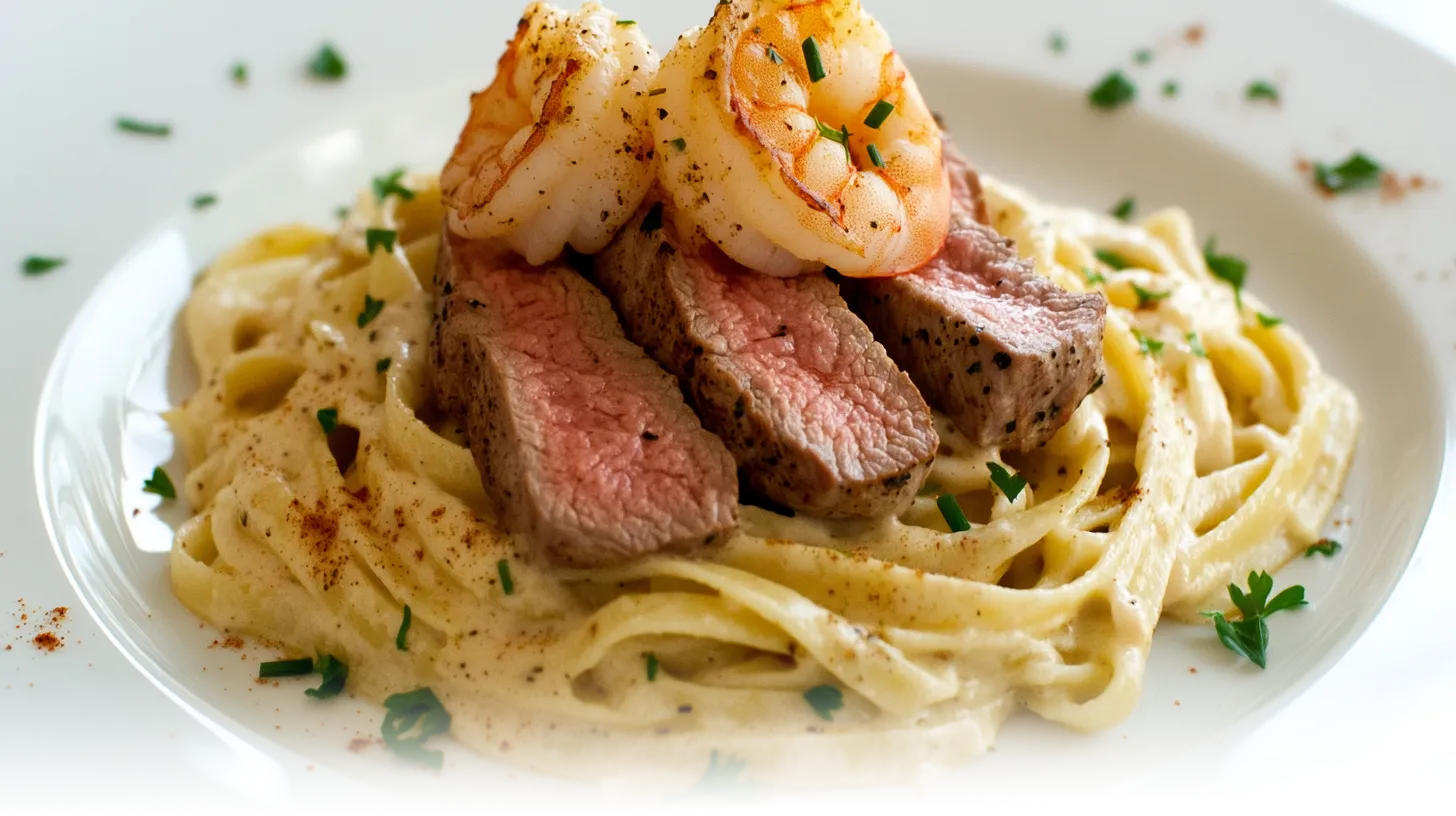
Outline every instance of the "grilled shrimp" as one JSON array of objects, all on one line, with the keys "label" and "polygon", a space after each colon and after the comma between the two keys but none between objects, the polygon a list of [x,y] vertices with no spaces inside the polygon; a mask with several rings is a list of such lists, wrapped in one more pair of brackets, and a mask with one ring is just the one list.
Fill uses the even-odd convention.
[{"label": "grilled shrimp", "polygon": [[616,20],[615,14],[592,1],[573,14],[539,1],[526,7],[515,35],[498,61],[497,73],[489,87],[471,96],[470,114],[440,178],[450,230],[467,238],[499,238],[533,264],[543,264],[559,255],[566,244],[586,254],[601,250],[642,201],[654,178],[647,93],[660,61],[636,23]]},{"label": "grilled shrimp", "polygon": [[677,217],[743,265],[770,275],[789,276],[830,266],[851,277],[892,275],[918,268],[940,250],[948,230],[950,186],[942,160],[938,125],[880,25],[854,0],[735,0],[719,3],[707,26],[687,32],[664,58],[652,103],[655,146],[661,157],[661,181],[676,207]]}]

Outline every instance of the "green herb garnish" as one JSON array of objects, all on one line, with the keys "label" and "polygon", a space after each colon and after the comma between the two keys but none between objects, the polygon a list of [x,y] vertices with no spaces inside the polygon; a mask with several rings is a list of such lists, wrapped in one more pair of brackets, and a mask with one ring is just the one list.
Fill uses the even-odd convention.
[{"label": "green herb garnish", "polygon": [[1132,287],[1137,297],[1139,309],[1145,308],[1148,304],[1167,298],[1171,292],[1157,292],[1145,289],[1133,282]]},{"label": "green herb garnish", "polygon": [[1136,98],[1137,90],[1135,85],[1129,81],[1121,71],[1113,71],[1094,87],[1089,94],[1089,101],[1095,107],[1105,110],[1112,110],[1131,102]]},{"label": "green herb garnish", "polygon": [[319,687],[305,690],[306,695],[319,699],[326,699],[334,697],[341,693],[344,689],[348,674],[348,666],[332,655],[321,654],[316,664],[316,668],[322,679]]},{"label": "green herb garnish", "polygon": [[820,685],[805,691],[803,697],[820,717],[827,721],[832,720],[832,712],[843,708],[843,694],[838,687],[831,685]]},{"label": "green herb garnish", "polygon": [[116,120],[116,127],[121,131],[155,137],[166,137],[171,135],[171,126],[164,123],[148,122],[127,117],[121,117]]},{"label": "green herb garnish", "polygon": [[716,797],[730,804],[741,804],[744,808],[773,795],[773,785],[750,778],[741,781],[737,774],[742,774],[747,762],[729,757],[727,762],[718,766],[718,752],[714,750],[708,760],[708,768],[694,785],[681,793],[671,793],[656,802],[651,810],[680,810],[684,802],[695,797]]},{"label": "green herb garnish", "polygon": [[616,26],[626,26],[637,25],[637,20],[620,20],[616,21]]},{"label": "green herb garnish", "polygon": [[1127,221],[1134,214],[1136,207],[1136,200],[1132,197],[1124,197],[1110,210],[1110,214],[1122,221]]},{"label": "green herb garnish", "polygon": [[1107,282],[1103,274],[1088,267],[1083,267],[1082,272],[1089,285],[1093,285]]},{"label": "green herb garnish", "polygon": [[679,152],[685,152],[686,146],[685,138],[680,137],[667,141],[667,143],[673,146]]},{"label": "green herb garnish", "polygon": [[335,209],[335,215],[339,220],[343,220],[348,217],[350,210],[347,206],[340,206]]},{"label": "green herb garnish", "polygon": [[212,206],[217,203],[217,197],[214,193],[197,194],[192,200],[192,208],[195,210],[201,210]]},{"label": "green herb garnish", "polygon": [[876,145],[872,143],[867,146],[867,153],[873,165],[878,168],[883,168],[887,165]]},{"label": "green herb garnish", "polygon": [[820,136],[840,144],[846,144],[847,140],[842,130],[833,128],[820,121],[816,121]]},{"label": "green herb garnish", "polygon": [[1065,52],[1067,47],[1067,42],[1065,36],[1060,32],[1053,31],[1050,35],[1048,41],[1048,47],[1055,53],[1060,54]]},{"label": "green herb garnish", "polygon": [[951,532],[963,532],[971,529],[971,525],[954,495],[948,493],[938,497],[936,503],[948,525]]},{"label": "green herb garnish", "polygon": [[1165,342],[1148,337],[1136,329],[1133,329],[1133,333],[1137,340],[1140,353],[1144,355],[1160,355],[1164,348]]},{"label": "green herb garnish", "polygon": [[28,256],[22,261],[21,268],[23,274],[33,276],[45,273],[64,265],[67,261],[62,257]]},{"label": "green herb garnish", "polygon": [[266,662],[260,664],[258,678],[267,679],[282,677],[300,676],[312,674],[314,669],[314,661],[310,658],[300,658]]},{"label": "green herb garnish", "polygon": [[508,596],[513,594],[514,588],[514,584],[509,563],[506,559],[500,559],[497,564],[497,568],[500,581],[504,594]]},{"label": "green herb garnish", "polygon": [[382,205],[388,196],[395,195],[406,202],[415,198],[415,193],[400,182],[406,171],[404,167],[397,168],[382,176],[375,176],[372,180],[371,185],[377,201]]},{"label": "green herb garnish", "polygon": [[347,73],[347,64],[339,52],[329,43],[324,43],[307,64],[307,70],[310,75],[320,80],[337,81],[345,77]]},{"label": "green herb garnish", "polygon": [[1276,103],[1280,102],[1280,93],[1274,85],[1266,80],[1253,80],[1245,89],[1245,98],[1250,101],[1266,100]]},{"label": "green herb garnish", "polygon": [[1273,316],[1260,312],[1256,312],[1256,317],[1259,324],[1266,329],[1275,327],[1285,322],[1283,318]]},{"label": "green herb garnish", "polygon": [[643,233],[649,233],[654,232],[662,227],[663,219],[663,203],[659,201],[653,204],[641,223],[640,230]]},{"label": "green herb garnish", "polygon": [[392,695],[385,700],[386,713],[381,726],[381,733],[386,746],[401,757],[438,769],[443,766],[443,752],[423,747],[425,742],[434,735],[446,733],[451,725],[451,716],[428,686],[411,691]]},{"label": "green herb garnish", "polygon": [[142,492],[152,493],[166,499],[176,499],[175,487],[164,469],[160,467],[155,467],[151,477],[143,482]]},{"label": "green herb garnish", "polygon": [[232,80],[235,84],[242,85],[247,83],[249,76],[247,67],[243,62],[238,62],[233,64],[230,70]]},{"label": "green herb garnish", "polygon": [[387,252],[392,252],[397,234],[394,230],[371,228],[366,228],[365,234],[366,246],[366,253],[372,255],[376,249],[381,247]]},{"label": "green herb garnish", "polygon": [[396,636],[396,647],[398,651],[407,651],[407,637],[412,621],[412,614],[411,607],[406,603],[403,608],[403,612],[402,621]]},{"label": "green herb garnish", "polygon": [[990,472],[991,481],[1003,494],[1009,502],[1015,502],[1022,491],[1027,485],[1027,480],[1019,474],[1012,474],[1001,465],[995,462],[987,462],[987,466]]},{"label": "green herb garnish", "polygon": [[1134,62],[1140,65],[1145,65],[1151,62],[1154,56],[1153,52],[1149,49],[1144,48],[1134,52],[1133,57]]},{"label": "green herb garnish", "polygon": [[338,411],[334,408],[319,409],[316,414],[317,420],[325,434],[329,434],[337,427],[338,421]]},{"label": "green herb garnish", "polygon": [[1235,256],[1218,254],[1216,246],[1216,236],[1210,236],[1205,245],[1203,251],[1205,262],[1211,274],[1232,286],[1234,290],[1237,304],[1241,307],[1241,292],[1245,283],[1248,266],[1246,261]]},{"label": "green herb garnish", "polygon": [[766,55],[774,64],[782,64],[783,60],[782,56],[780,55],[772,45],[768,45],[766,49]]},{"label": "green herb garnish", "polygon": [[1132,265],[1122,256],[1114,251],[1100,249],[1093,252],[1094,256],[1100,261],[1114,270],[1123,270],[1128,268]]},{"label": "green herb garnish", "polygon": [[1162,95],[1167,98],[1172,98],[1177,96],[1181,90],[1178,82],[1174,80],[1166,80],[1162,87]]},{"label": "green herb garnish", "polygon": [[380,359],[376,363],[376,373],[384,373],[389,369],[392,363],[392,357],[385,357]]},{"label": "green herb garnish", "polygon": [[649,682],[655,682],[659,669],[659,662],[655,653],[649,652],[644,655],[646,676]]},{"label": "green herb garnish", "polygon": [[820,52],[814,37],[810,36],[802,42],[802,49],[809,77],[812,82],[817,82],[825,78],[827,74],[824,68]]},{"label": "green herb garnish", "polygon": [[1312,557],[1317,554],[1327,557],[1332,557],[1343,549],[1342,545],[1338,542],[1332,539],[1325,538],[1306,548],[1305,553],[1306,558]]},{"label": "green herb garnish", "polygon": [[1206,350],[1201,342],[1201,339],[1197,333],[1191,331],[1185,336],[1189,344],[1191,353],[1200,358],[1207,358]]},{"label": "green herb garnish", "polygon": [[356,323],[359,328],[364,328],[378,316],[386,303],[382,300],[377,300],[366,293],[363,309],[356,318]]},{"label": "green herb garnish", "polygon": [[876,129],[880,128],[885,121],[895,108],[893,104],[883,100],[879,100],[871,110],[864,120],[864,124],[871,128]]},{"label": "green herb garnish", "polygon": [[1240,620],[1229,622],[1221,612],[1203,612],[1204,616],[1212,619],[1220,640],[1228,649],[1248,659],[1261,668],[1265,668],[1269,635],[1266,619],[1276,612],[1306,605],[1304,587],[1297,585],[1289,587],[1270,600],[1274,580],[1265,572],[1250,572],[1248,579],[1249,591],[1246,595],[1237,585],[1229,584],[1228,590],[1233,603],[1242,615]]},{"label": "green herb garnish", "polygon": [[1383,167],[1362,153],[1356,152],[1343,162],[1333,167],[1323,163],[1315,163],[1313,168],[1314,180],[1320,188],[1332,194],[1338,194],[1373,186],[1379,183]]}]

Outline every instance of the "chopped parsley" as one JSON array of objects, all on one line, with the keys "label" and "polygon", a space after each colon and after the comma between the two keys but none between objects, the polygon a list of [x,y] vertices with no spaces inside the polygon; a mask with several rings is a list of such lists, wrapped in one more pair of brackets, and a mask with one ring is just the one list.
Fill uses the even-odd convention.
[{"label": "chopped parsley", "polygon": [[1145,65],[1152,62],[1154,55],[1150,49],[1144,48],[1136,51],[1133,55],[1134,62],[1140,65]]},{"label": "chopped parsley", "polygon": [[230,72],[232,80],[235,84],[242,85],[247,84],[249,77],[247,65],[241,62],[237,62],[232,65]]},{"label": "chopped parsley", "polygon": [[1094,107],[1104,110],[1113,110],[1135,100],[1137,93],[1136,86],[1120,71],[1116,70],[1110,73],[1089,92],[1089,101]]},{"label": "chopped parsley", "polygon": [[1333,539],[1325,538],[1306,548],[1305,553],[1305,558],[1310,558],[1317,554],[1327,557],[1332,557],[1343,549],[1342,545]]},{"label": "chopped parsley", "polygon": [[511,572],[510,565],[506,559],[500,559],[497,565],[497,569],[502,589],[505,595],[512,595],[514,590],[514,584]]},{"label": "chopped parsley", "polygon": [[817,83],[827,76],[819,49],[814,37],[810,36],[803,41],[802,49],[806,64],[808,75],[812,83]]},{"label": "chopped parsley", "polygon": [[1171,292],[1157,292],[1146,289],[1133,282],[1132,287],[1137,297],[1139,309],[1145,308],[1149,303],[1153,303],[1167,298]]},{"label": "chopped parsley", "polygon": [[679,137],[666,142],[671,145],[679,152],[685,152],[686,146],[685,138]]},{"label": "chopped parsley", "polygon": [[638,21],[629,19],[627,20],[620,20],[616,21],[616,25],[625,27],[626,26],[636,25]]},{"label": "chopped parsley", "polygon": [[648,682],[655,682],[659,669],[659,662],[655,653],[649,652],[644,655],[645,667],[645,671]]},{"label": "chopped parsley", "polygon": [[316,414],[317,420],[322,429],[325,434],[331,433],[338,425],[338,412],[336,408],[326,408],[318,410]]},{"label": "chopped parsley", "polygon": [[372,255],[377,248],[381,247],[387,252],[393,252],[395,242],[397,235],[396,231],[387,229],[367,228],[365,233],[366,247],[367,254]]},{"label": "chopped parsley", "polygon": [[62,266],[67,262],[65,258],[40,256],[28,256],[22,261],[21,270],[26,275],[33,276],[43,274]]},{"label": "chopped parsley", "polygon": [[307,72],[316,79],[331,81],[337,81],[343,79],[347,73],[347,64],[342,56],[331,43],[324,43],[307,64]]},{"label": "chopped parsley", "polygon": [[348,206],[340,206],[335,209],[335,214],[338,219],[343,220],[348,217],[350,210]]},{"label": "chopped parsley", "polygon": [[371,185],[377,201],[382,205],[388,196],[395,195],[405,201],[413,200],[415,193],[400,182],[406,171],[404,167],[399,167],[382,176],[375,176],[372,180]]},{"label": "chopped parsley", "polygon": [[356,318],[356,323],[358,327],[362,329],[375,319],[381,312],[385,304],[384,300],[379,300],[375,299],[366,293],[363,308]]},{"label": "chopped parsley", "polygon": [[701,777],[682,793],[671,793],[656,802],[651,810],[680,810],[685,801],[699,797],[716,797],[729,803],[746,807],[773,795],[773,785],[750,778],[743,780],[738,778],[747,764],[743,759],[735,759],[730,756],[722,765],[718,765],[718,752],[714,750],[708,760],[708,767]]},{"label": "chopped parsley", "polygon": [[155,467],[151,477],[143,482],[142,492],[152,493],[165,499],[176,499],[175,487],[164,469],[160,467]]},{"label": "chopped parsley", "polygon": [[992,483],[999,489],[1009,502],[1015,502],[1027,484],[1027,480],[1019,473],[1013,474],[997,462],[986,462],[989,470]]},{"label": "chopped parsley", "polygon": [[215,194],[207,193],[195,195],[192,201],[192,208],[195,210],[200,210],[208,208],[216,204],[218,199]]},{"label": "chopped parsley", "polygon": [[766,55],[774,64],[782,64],[783,60],[782,56],[780,55],[772,45],[768,45],[766,49]]},{"label": "chopped parsley", "polygon": [[1228,589],[1232,602],[1242,615],[1240,620],[1229,622],[1221,612],[1203,612],[1204,616],[1212,619],[1220,640],[1228,649],[1248,659],[1262,669],[1266,666],[1269,633],[1266,619],[1276,612],[1306,605],[1304,586],[1297,585],[1291,586],[1269,600],[1269,595],[1273,588],[1273,579],[1266,572],[1252,573],[1248,577],[1249,593],[1245,593],[1236,584],[1229,584]]},{"label": "chopped parsley", "polygon": [[1133,329],[1133,333],[1137,340],[1140,353],[1144,355],[1160,355],[1164,348],[1164,341],[1156,340],[1145,335],[1137,329]]},{"label": "chopped parsley", "polygon": [[1334,166],[1318,162],[1314,164],[1313,173],[1315,182],[1320,189],[1332,194],[1338,194],[1378,185],[1383,168],[1381,165],[1360,152],[1356,152],[1343,162]]},{"label": "chopped parsley", "polygon": [[1110,210],[1110,214],[1122,221],[1127,221],[1134,213],[1136,209],[1136,202],[1134,198],[1130,196],[1122,199]]},{"label": "chopped parsley", "polygon": [[171,126],[164,123],[149,122],[127,117],[119,117],[116,121],[116,127],[121,131],[153,137],[167,137],[171,135]]},{"label": "chopped parsley", "polygon": [[425,748],[425,742],[434,735],[446,733],[451,725],[451,716],[428,686],[411,691],[392,695],[385,699],[386,714],[381,726],[381,733],[387,748],[403,758],[438,769],[443,766],[443,752]]},{"label": "chopped parsley", "polygon": [[310,658],[303,658],[264,662],[259,665],[259,679],[266,679],[282,677],[302,676],[312,674],[314,670],[314,661]]},{"label": "chopped parsley", "polygon": [[971,530],[971,525],[954,495],[947,493],[938,497],[936,503],[951,532],[956,533]]},{"label": "chopped parsley", "polygon": [[1191,331],[1187,333],[1186,338],[1190,348],[1191,353],[1200,358],[1207,358],[1207,354],[1199,336],[1196,332]]},{"label": "chopped parsley", "polygon": [[886,164],[878,148],[875,144],[872,143],[867,146],[867,153],[873,165],[878,168],[885,168]]},{"label": "chopped parsley", "polygon": [[1162,95],[1167,98],[1172,98],[1177,96],[1181,90],[1178,82],[1170,79],[1164,82],[1162,86]]},{"label": "chopped parsley", "polygon": [[1132,265],[1121,255],[1113,251],[1100,249],[1093,252],[1094,256],[1104,264],[1115,270],[1123,270]]},{"label": "chopped parsley", "polygon": [[1216,236],[1210,236],[1203,249],[1204,259],[1210,273],[1233,287],[1237,303],[1241,306],[1241,291],[1245,284],[1248,267],[1246,260],[1230,255],[1221,255],[1217,252],[1216,243]]},{"label": "chopped parsley", "polygon": [[659,201],[654,203],[642,221],[640,227],[641,233],[649,233],[654,232],[661,228],[663,223],[663,203]]},{"label": "chopped parsley", "polygon": [[1262,100],[1276,103],[1280,102],[1280,93],[1274,85],[1266,80],[1259,79],[1250,82],[1245,91],[1245,98],[1249,101],[1258,101]]},{"label": "chopped parsley", "polygon": [[1267,329],[1272,328],[1284,323],[1284,319],[1276,316],[1272,316],[1261,312],[1256,312],[1256,317],[1260,326]]},{"label": "chopped parsley", "polygon": [[1048,42],[1048,47],[1055,53],[1060,54],[1065,52],[1067,47],[1067,41],[1064,34],[1058,31],[1054,31],[1049,35]]},{"label": "chopped parsley", "polygon": [[832,712],[843,708],[843,694],[838,687],[831,685],[820,685],[805,691],[802,696],[806,701],[822,719],[828,721],[832,720]]},{"label": "chopped parsley", "polygon": [[392,363],[392,357],[386,357],[379,359],[376,363],[376,373],[384,373],[389,369]]},{"label": "chopped parsley", "polygon": [[1082,272],[1089,285],[1093,285],[1106,282],[1105,276],[1089,267],[1084,266]]},{"label": "chopped parsley", "polygon": [[320,684],[317,688],[304,690],[306,695],[319,699],[328,699],[336,696],[344,690],[348,674],[348,669],[347,665],[334,656],[327,654],[321,654],[316,664],[316,669],[322,677]]},{"label": "chopped parsley", "polygon": [[876,103],[864,120],[864,124],[869,127],[875,129],[879,129],[894,110],[894,105],[882,99],[876,102]]},{"label": "chopped parsley", "polygon": [[408,604],[404,604],[403,610],[402,621],[396,636],[395,644],[398,651],[407,651],[407,636],[412,623],[412,613],[411,608]]}]

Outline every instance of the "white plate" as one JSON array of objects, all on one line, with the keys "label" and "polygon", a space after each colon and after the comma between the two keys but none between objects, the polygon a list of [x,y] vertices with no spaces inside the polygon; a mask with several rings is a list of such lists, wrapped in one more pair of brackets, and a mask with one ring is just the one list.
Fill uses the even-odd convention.
[{"label": "white plate", "polygon": [[[1456,714],[1456,599],[1442,581],[1455,572],[1451,442],[1456,251],[1452,248],[1456,68],[1338,8],[1303,2],[871,2],[933,104],[982,168],[1051,200],[1100,208],[1132,192],[1143,207],[1181,203],[1201,228],[1252,261],[1251,286],[1296,326],[1361,399],[1367,418],[1348,490],[1347,550],[1334,560],[1299,561],[1280,577],[1308,586],[1313,607],[1276,622],[1269,671],[1238,663],[1204,629],[1160,628],[1142,703],[1127,724],[1098,736],[1074,735],[1026,716],[1012,719],[991,756],[924,788],[799,796],[797,802],[857,811],[933,801],[1046,805],[1061,798],[1132,802],[1168,788],[1200,791],[1192,805],[1321,797],[1392,802],[1437,791]],[[396,763],[381,751],[348,752],[350,738],[377,733],[378,711],[356,702],[321,706],[289,690],[253,685],[258,655],[223,649],[168,594],[162,558],[175,517],[139,491],[141,481],[172,449],[157,411],[166,405],[173,319],[196,269],[218,250],[266,224],[297,218],[330,225],[333,210],[374,174],[398,164],[437,167],[459,127],[468,91],[485,83],[518,12],[517,3],[252,3],[244,10],[154,1],[83,10],[57,2],[10,13],[0,46],[0,102],[9,119],[0,141],[11,161],[1,257],[68,255],[70,265],[39,279],[0,274],[11,397],[1,408],[0,504],[11,527],[0,558],[0,598],[17,600],[0,694],[0,774],[9,795],[65,790],[73,803],[136,795],[163,811],[201,796],[258,811],[363,796],[376,806],[403,791],[410,806],[451,794],[494,808],[511,795],[572,788],[491,765],[456,747],[439,778]],[[1356,148],[1443,185],[1389,205],[1368,194],[1326,203],[1294,169],[1295,158],[1340,159]],[[641,22],[659,46],[707,14],[711,2],[623,2],[614,7]],[[1116,65],[1141,83],[1140,103],[1109,118],[1087,108],[1085,89]],[[300,79],[301,62],[328,37],[352,63],[346,82],[326,88]],[[41,654],[29,642],[56,606],[71,606],[62,650]],[[171,121],[175,135],[157,142],[114,132],[117,114]],[[1286,99],[1278,109],[1244,103],[1240,90],[1256,75],[1278,80]],[[1410,4],[1399,20],[1412,27],[1456,18]],[[49,548],[28,488],[34,480],[63,571]],[[236,89],[226,72],[236,58],[249,62],[251,83]],[[192,214],[186,202],[204,190],[220,195],[213,210]],[[1058,57],[1045,46],[1051,30],[1064,31],[1070,48]],[[1197,22],[1208,34],[1196,48],[1182,34]],[[1176,100],[1156,93],[1167,77],[1182,85]],[[60,345],[44,397],[38,397],[51,350]],[[1151,65],[1133,66],[1133,50],[1154,48]],[[27,467],[26,442],[35,433],[34,473]]]}]

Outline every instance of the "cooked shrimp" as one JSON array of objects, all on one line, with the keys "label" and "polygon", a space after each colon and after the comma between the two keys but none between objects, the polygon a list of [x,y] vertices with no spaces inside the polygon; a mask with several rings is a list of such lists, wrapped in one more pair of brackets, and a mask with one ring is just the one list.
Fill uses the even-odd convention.
[{"label": "cooked shrimp", "polygon": [[487,89],[472,95],[470,116],[440,177],[451,231],[469,238],[499,238],[533,264],[545,263],[560,254],[566,244],[586,254],[600,250],[642,201],[654,178],[647,94],[660,62],[645,36],[631,21],[617,21],[614,14],[593,1],[572,14],[545,3],[533,3],[525,9],[516,33],[499,60],[495,78]]},{"label": "cooked shrimp", "polygon": [[676,206],[677,217],[743,265],[770,275],[786,276],[830,266],[852,277],[890,275],[916,269],[940,250],[948,230],[950,186],[941,155],[939,128],[881,26],[854,0],[735,0],[719,3],[708,26],[687,32],[664,59],[656,84],[666,91],[654,98],[653,129],[662,163],[662,182]]}]

